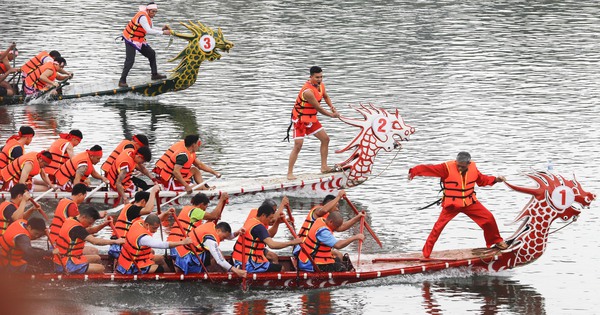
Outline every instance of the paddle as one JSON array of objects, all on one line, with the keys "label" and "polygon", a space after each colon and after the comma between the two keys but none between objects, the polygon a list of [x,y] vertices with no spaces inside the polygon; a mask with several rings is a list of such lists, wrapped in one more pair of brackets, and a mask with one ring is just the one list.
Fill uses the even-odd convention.
[{"label": "paddle", "polygon": [[53,86],[50,88],[40,93],[38,93],[29,98],[27,101],[28,102],[38,99],[42,97],[48,93],[56,89],[59,89],[65,86],[71,84],[68,82],[69,78],[66,79],[60,82],[58,86]]},{"label": "paddle", "polygon": [[[159,192],[161,191],[156,191],[155,196],[155,200],[157,207],[157,215],[161,216],[161,207],[159,201],[160,201],[159,196]],[[163,230],[162,221],[159,226],[160,230],[161,241],[164,241]],[[165,255],[167,255],[167,250],[165,247]]]},{"label": "paddle", "polygon": [[295,221],[292,215],[292,211],[290,205],[288,204],[286,204],[286,208],[290,222],[295,232],[296,228],[295,225]]},{"label": "paddle", "polygon": [[[300,248],[309,259],[311,262],[315,271],[320,273],[320,270],[315,262],[313,257],[308,253],[306,249],[299,244]],[[294,238],[298,238],[298,236],[295,230],[285,217],[285,215],[283,215],[279,218],[281,218],[288,228],[290,232]]]},{"label": "paddle", "polygon": [[[193,253],[197,258],[205,272],[206,275],[209,280],[209,281],[213,282],[213,281],[209,275],[209,273],[202,260],[197,252],[195,245],[193,243],[189,244],[191,249]],[[182,232],[183,235],[185,232],[175,213],[171,213],[178,227]]]},{"label": "paddle", "polygon": [[[192,187],[192,191],[203,186],[210,181],[216,178],[216,176],[214,176],[210,178],[199,184]],[[164,206],[168,204],[169,204],[185,195],[189,195],[187,194],[183,194],[183,193],[179,195],[174,197],[166,202],[161,204],[160,206]]]},{"label": "paddle", "polygon": [[[57,256],[63,270],[63,274],[68,274],[68,272],[65,266],[61,256],[60,253],[56,253],[58,254],[53,254]],[[48,242],[51,242],[52,245],[54,249],[57,249],[57,247],[55,243],[53,243],[49,240],[51,240],[50,235],[48,230],[45,230]]]},{"label": "paddle", "polygon": [[31,199],[28,200],[32,203],[32,204],[40,213],[44,218],[47,221],[49,221],[49,217],[47,215],[43,210],[39,204],[35,200]]},{"label": "paddle", "polygon": [[[358,248],[357,267],[360,268],[360,258],[362,246],[364,240],[360,239],[362,240],[359,240]],[[360,225],[359,232],[361,235],[364,231],[365,222],[365,218],[363,215],[360,219]],[[364,214],[364,211],[363,212]]]},{"label": "paddle", "polygon": [[[242,240],[242,258],[241,269],[245,271],[246,269],[246,262],[245,264],[246,258],[246,244],[244,240]],[[247,277],[245,277],[242,279],[242,283],[241,287],[244,292],[248,289],[246,281]],[[243,239],[246,237],[243,235],[241,235],[242,239]]]},{"label": "paddle", "polygon": [[[120,211],[123,207],[124,209],[125,204],[122,204],[118,206],[113,208],[113,209],[106,210],[106,214],[111,214]],[[135,200],[135,198],[133,198],[129,200],[129,203],[133,203]],[[150,188],[145,191],[146,192],[150,192],[152,188],[151,186]]]},{"label": "paddle", "polygon": [[87,195],[85,199],[84,198],[84,202],[86,201],[94,195],[94,193],[95,193],[100,190],[100,189],[106,185],[106,183],[102,182],[101,184],[89,193]]},{"label": "paddle", "polygon": [[34,201],[38,201],[47,195],[51,192],[54,191],[54,188],[50,188],[50,189],[46,191],[40,195],[36,197],[36,198],[32,200]]},{"label": "paddle", "polygon": [[[371,235],[373,238],[381,248],[383,247],[381,242],[372,229],[369,224],[365,221],[364,226]],[[357,215],[360,213],[353,203],[350,201],[346,195],[342,196],[355,213]]]}]

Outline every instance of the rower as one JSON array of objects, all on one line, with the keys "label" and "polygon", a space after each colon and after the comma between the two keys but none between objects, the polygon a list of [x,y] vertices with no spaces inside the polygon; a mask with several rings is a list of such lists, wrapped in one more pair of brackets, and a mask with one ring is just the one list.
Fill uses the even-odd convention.
[{"label": "rower", "polygon": [[43,169],[49,177],[51,181],[55,181],[54,175],[61,165],[65,163],[69,159],[75,156],[74,151],[74,147],[78,146],[82,140],[83,136],[81,131],[76,129],[72,129],[69,133],[61,133],[58,139],[53,142],[47,151],[52,154],[52,162]]},{"label": "rower", "polygon": [[[307,236],[308,232],[315,221],[319,218],[327,219],[330,213],[335,211],[339,211],[339,201],[346,195],[345,190],[340,190],[336,196],[330,194],[326,196],[321,204],[314,207],[310,210],[303,224],[298,233],[298,236],[303,239]],[[338,227],[337,232],[342,232],[347,230],[357,223],[359,223],[361,218],[365,216],[365,214],[361,212],[349,220],[344,222]],[[334,249],[332,252],[336,258],[343,259],[343,255],[338,251]],[[295,245],[293,252],[296,257],[300,251],[300,247]]]},{"label": "rower", "polygon": [[16,47],[14,49],[9,51],[0,58],[0,96],[12,96],[18,93],[15,91],[9,82],[5,82],[6,77],[12,73],[16,73],[20,71],[18,68],[12,68],[9,61],[13,61],[16,56],[17,52]]},{"label": "rower", "polygon": [[[164,186],[166,190],[177,191],[185,190],[186,192],[191,193],[193,188],[190,185],[192,178],[197,183],[203,183],[203,178],[200,170],[210,173],[219,178],[222,175],[196,158],[196,154],[202,142],[199,139],[199,135],[187,135],[185,139],[176,143],[169,148],[157,162],[153,172],[158,175],[160,183]],[[205,186],[199,189],[201,190],[210,188],[207,183]]]},{"label": "rower", "polygon": [[[226,239],[231,239],[240,235],[243,230],[238,231],[232,235],[231,226],[225,222],[220,222],[216,224],[213,222],[207,222],[193,229],[187,236],[192,240],[192,244],[177,246],[178,252],[185,252],[185,255],[176,257],[174,264],[186,274],[208,272],[203,266],[207,268],[211,265],[211,257],[220,266],[225,270],[233,272],[240,277],[246,277],[246,271],[233,266],[226,261],[219,247],[220,242]],[[190,247],[195,247],[197,256]]]},{"label": "rower", "polygon": [[28,263],[39,261],[44,258],[52,256],[53,250],[44,250],[37,248],[31,247],[31,241],[39,238],[45,235],[46,226],[44,220],[40,218],[31,218],[27,220],[21,219],[15,221],[9,226],[4,234],[0,236],[0,267],[5,272],[23,272],[27,271]]},{"label": "rower", "polygon": [[18,134],[12,136],[7,139],[5,144],[0,150],[0,170],[7,166],[11,162],[15,159],[25,154],[25,147],[31,143],[34,136],[35,132],[32,127],[26,126],[20,126]]},{"label": "rower", "polygon": [[[280,249],[302,243],[302,239],[298,238],[291,241],[282,242],[273,240],[269,230],[267,230],[269,225],[273,225],[271,229],[279,224],[281,221],[280,217],[275,217],[275,212],[272,206],[263,203],[258,209],[256,217],[249,218],[245,223],[243,227],[245,233],[239,236],[235,246],[232,255],[234,266],[241,267],[245,263],[245,270],[250,273],[269,272],[279,272],[283,270],[282,265],[269,262],[264,253],[265,245],[272,249]],[[245,253],[242,252],[245,246]]]},{"label": "rower", "polygon": [[358,234],[344,240],[338,240],[333,236],[333,232],[337,230],[343,223],[343,218],[339,211],[329,213],[327,219],[321,218],[316,219],[300,246],[302,247],[298,255],[298,266],[299,270],[314,272],[314,268],[310,260],[308,255],[311,256],[320,271],[329,272],[351,271],[348,268],[349,258],[346,263],[334,256],[332,252],[332,248],[340,249],[345,247],[354,241],[359,240],[364,240],[364,234]]},{"label": "rower", "polygon": [[[49,235],[50,237],[51,244],[55,244],[58,241],[59,233],[66,219],[76,217],[79,213],[79,205],[85,201],[87,193],[87,185],[81,183],[73,185],[71,192],[71,198],[64,198],[59,201],[55,210],[53,218],[51,222]],[[83,253],[85,255],[97,255],[99,252],[96,247],[85,246]],[[91,234],[95,234],[104,227],[99,225],[97,226],[93,226],[86,228],[87,232]]]},{"label": "rower", "polygon": [[132,223],[130,228],[125,237],[126,241],[123,245],[118,261],[116,271],[122,274],[135,274],[160,273],[169,271],[169,268],[164,260],[164,255],[155,256],[152,252],[152,248],[159,248],[164,249],[169,248],[173,248],[177,246],[190,244],[193,241],[188,237],[180,241],[168,242],[153,239],[152,236],[159,228],[162,221],[174,212],[174,208],[159,215],[149,214],[144,221],[138,220]]},{"label": "rower", "polygon": [[[149,147],[149,142],[147,136],[141,134],[137,134],[133,136],[131,140],[127,139],[122,140],[117,146],[111,153],[103,164],[102,164],[101,168],[105,175],[109,172],[112,164],[122,152],[125,149],[131,149],[138,150],[142,147]],[[137,187],[143,190],[151,188],[145,181],[134,176],[132,176],[132,180]],[[147,176],[151,179],[156,182],[156,181],[149,171],[143,166],[145,165],[140,165],[139,169],[143,174]]]},{"label": "rower", "polygon": [[94,145],[90,149],[76,155],[68,160],[60,166],[54,175],[56,183],[62,191],[70,191],[75,184],[82,183],[89,184],[87,179],[90,175],[95,178],[100,180],[105,183],[110,182],[107,178],[101,175],[95,170],[94,166],[99,162],[102,157],[102,147],[98,145]]},{"label": "rower", "polygon": [[[47,165],[51,162],[51,154],[45,150],[40,152],[31,152],[23,155],[13,161],[0,171],[0,184],[2,188],[1,190],[8,190],[16,184],[20,183],[27,184],[28,189],[34,189],[34,191],[44,190],[51,186],[54,190],[59,187],[51,183],[43,169]],[[32,181],[32,177],[39,174],[46,186],[33,186]]]},{"label": "rower", "polygon": [[111,189],[118,192],[122,202],[126,204],[129,202],[125,193],[127,192],[131,193],[136,191],[138,189],[132,180],[132,175],[135,169],[148,171],[142,164],[151,160],[151,150],[145,146],[138,149],[129,148],[122,151],[110,166],[109,170],[106,174]]},{"label": "rower", "polygon": [[[56,272],[60,273],[65,272],[62,266],[65,266],[67,273],[77,274],[90,273],[101,273],[105,271],[99,255],[85,255],[84,250],[85,241],[99,246],[124,243],[124,239],[119,238],[114,240],[104,239],[95,237],[86,229],[93,226],[96,220],[100,219],[100,214],[96,209],[89,207],[80,210],[80,214],[73,218],[67,218],[60,230],[56,245],[58,249],[59,255],[55,255],[53,259]],[[112,220],[109,216],[104,223],[95,227],[98,231],[103,228],[109,225]]]},{"label": "rower", "polygon": [[15,184],[10,190],[11,200],[4,200],[0,205],[0,235],[3,234],[10,224],[20,219],[28,219],[34,209],[25,210],[26,203],[31,197],[25,184]]},{"label": "rower", "polygon": [[[160,191],[160,185],[156,185],[148,192],[144,191],[140,191],[135,194],[133,203],[126,204],[120,212],[115,225],[116,233],[116,237],[125,239],[126,235],[130,228],[132,223],[140,219],[141,216],[150,214],[153,210],[155,206],[156,192]],[[121,245],[111,245],[109,249],[108,254],[115,259],[119,257],[121,250]]]},{"label": "rower", "polygon": [[[44,64],[35,70],[25,78],[24,90],[26,95],[32,95],[39,92],[47,90],[50,86],[59,87],[59,83],[54,81],[57,79],[60,80],[64,80],[72,77],[72,75],[66,75],[60,74],[66,65],[66,60],[61,57],[57,57],[53,62]],[[51,95],[57,95],[58,93],[56,89],[51,91]]]},{"label": "rower", "polygon": [[[61,54],[55,50],[49,51],[51,52],[42,51],[35,56],[30,59],[24,64],[20,68],[22,72],[22,79],[25,80],[27,76],[40,67],[44,64],[54,62],[56,59],[61,57]],[[72,78],[72,73],[65,70],[66,69],[62,69],[58,71]]]},{"label": "rower", "polygon": [[[217,205],[214,210],[210,212],[206,212],[210,199],[203,193],[197,193],[190,201],[191,205],[184,206],[180,212],[177,218],[185,231],[181,231],[176,221],[171,228],[170,233],[167,240],[172,242],[181,240],[188,236],[189,232],[203,223],[202,220],[210,221],[219,219],[227,201],[229,196],[226,192],[223,192],[220,197]],[[177,248],[173,248],[169,251],[174,260],[178,257],[182,257],[188,252]]]}]

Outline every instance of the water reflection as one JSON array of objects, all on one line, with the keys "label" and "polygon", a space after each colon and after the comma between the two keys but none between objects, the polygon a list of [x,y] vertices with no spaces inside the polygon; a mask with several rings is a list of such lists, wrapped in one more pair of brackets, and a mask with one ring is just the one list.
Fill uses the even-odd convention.
[{"label": "water reflection", "polygon": [[478,310],[480,314],[490,315],[503,313],[507,309],[514,313],[523,314],[546,314],[544,297],[533,288],[529,286],[520,284],[516,281],[500,278],[484,276],[474,276],[467,278],[458,278],[444,279],[440,281],[431,282],[427,281],[423,282],[422,292],[422,296],[424,300],[422,304],[427,314],[442,314],[445,308],[443,304],[437,301],[436,297],[457,297],[461,299],[468,298],[471,305],[481,304]]}]

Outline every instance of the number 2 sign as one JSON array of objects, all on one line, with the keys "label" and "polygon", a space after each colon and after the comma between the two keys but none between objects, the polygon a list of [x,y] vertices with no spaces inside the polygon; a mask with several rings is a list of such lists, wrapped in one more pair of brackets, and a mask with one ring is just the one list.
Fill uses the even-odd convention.
[{"label": "number 2 sign", "polygon": [[558,187],[554,189],[551,196],[552,202],[557,208],[563,210],[571,206],[574,201],[575,197],[572,189],[568,187],[563,185]]},{"label": "number 2 sign", "polygon": [[199,45],[202,51],[206,52],[210,52],[214,50],[215,46],[215,38],[209,35],[204,35],[200,38],[199,43]]},{"label": "number 2 sign", "polygon": [[388,136],[387,136],[391,129],[392,124],[391,123],[387,117],[381,116],[377,117],[376,115],[373,120],[372,124],[372,128],[375,135],[378,138],[382,141],[386,141]]}]

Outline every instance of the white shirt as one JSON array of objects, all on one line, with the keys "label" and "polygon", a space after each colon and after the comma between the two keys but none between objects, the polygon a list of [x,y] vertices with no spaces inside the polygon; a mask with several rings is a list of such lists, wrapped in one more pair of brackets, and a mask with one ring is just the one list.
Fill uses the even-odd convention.
[{"label": "white shirt", "polygon": [[232,266],[225,260],[218,246],[217,242],[211,239],[207,239],[204,241],[204,245],[208,248],[211,255],[215,260],[217,264],[218,264],[224,269],[228,271],[230,270]]},{"label": "white shirt", "polygon": [[164,34],[163,33],[163,31],[159,29],[157,29],[150,27],[149,18],[145,17],[147,16],[142,16],[144,17],[140,18],[140,25],[143,27],[147,34],[160,35]]},{"label": "white shirt", "polygon": [[155,239],[150,236],[146,235],[145,235],[140,238],[139,243],[140,246],[147,246],[152,248],[156,248],[165,249],[169,248],[169,244],[168,242]]}]

